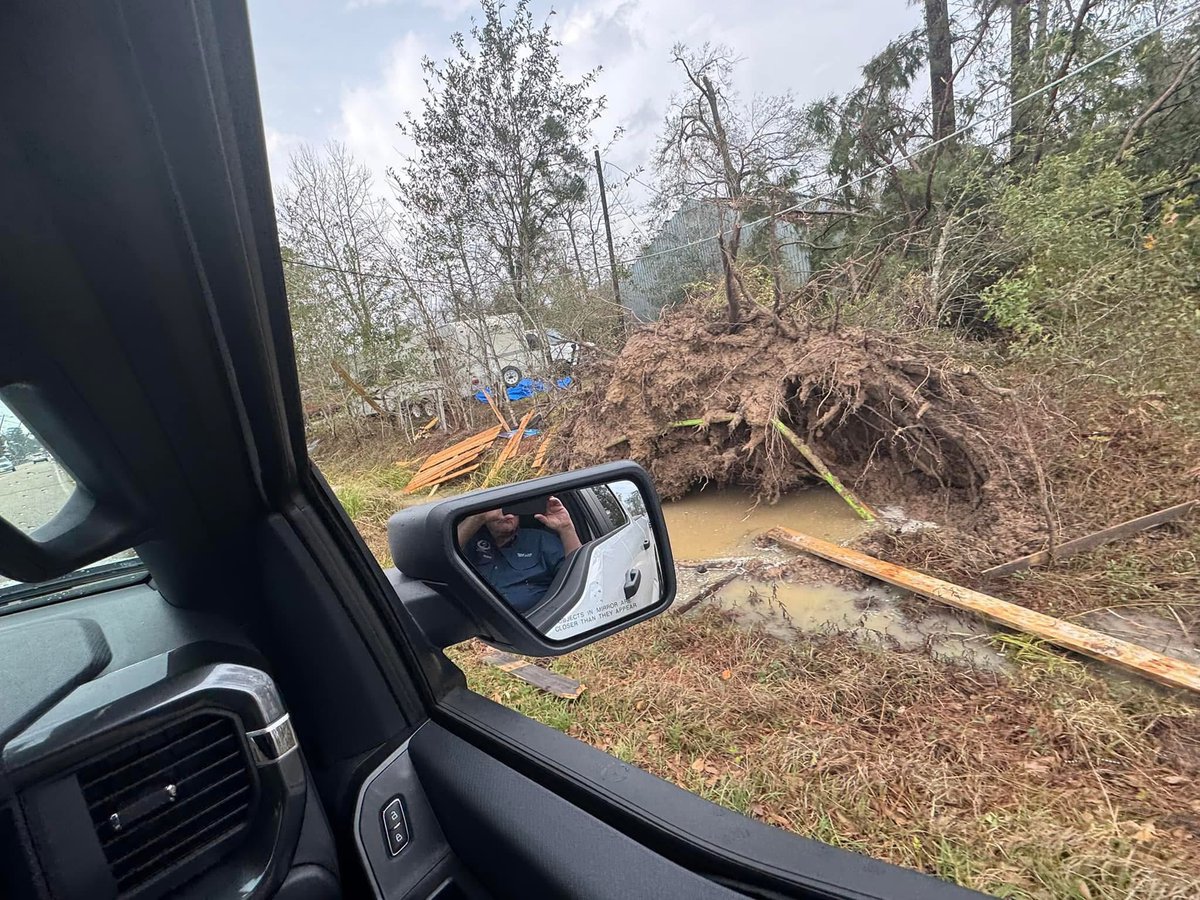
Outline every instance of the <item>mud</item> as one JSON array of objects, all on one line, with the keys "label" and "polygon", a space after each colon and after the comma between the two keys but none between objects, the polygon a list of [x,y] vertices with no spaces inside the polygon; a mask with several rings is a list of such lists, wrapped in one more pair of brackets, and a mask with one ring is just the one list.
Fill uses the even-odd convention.
[{"label": "mud", "polygon": [[796,640],[805,635],[838,633],[898,650],[927,652],[933,658],[998,673],[1008,667],[1004,657],[988,641],[992,632],[984,624],[948,610],[927,609],[915,616],[902,605],[903,593],[881,585],[858,591],[827,584],[798,584],[780,580],[765,582],[738,579],[728,584],[716,595],[716,602],[740,624],[761,629],[782,640]]}]

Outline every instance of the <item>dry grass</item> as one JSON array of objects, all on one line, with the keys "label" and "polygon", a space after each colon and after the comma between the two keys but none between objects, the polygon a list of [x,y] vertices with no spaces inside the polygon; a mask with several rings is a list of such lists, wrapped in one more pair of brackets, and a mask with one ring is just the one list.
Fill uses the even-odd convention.
[{"label": "dry grass", "polygon": [[859,645],[842,636],[826,636],[790,645],[734,625],[713,609],[703,609],[696,617],[661,617],[547,665],[588,685],[583,698],[572,703],[547,696],[479,662],[482,645],[466,644],[450,651],[476,690],[720,804],[780,827],[1007,897],[1195,897],[1200,889],[1200,732],[1195,706],[1149,687],[1106,680],[1087,667],[1019,639],[1006,649],[1018,664],[1013,678],[977,673],[933,661],[925,655]]},{"label": "dry grass", "polygon": [[[1020,635],[995,639],[1013,664],[1011,675],[984,674],[938,662],[921,653],[854,644],[847,636],[825,635],[789,645],[733,624],[712,608],[684,617],[664,616],[545,665],[585,682],[589,690],[576,702],[557,700],[481,663],[482,644],[470,643],[449,651],[475,690],[720,804],[774,825],[1003,896],[1027,898],[1180,898],[1200,896],[1200,712],[1193,701],[1070,659]],[[1060,537],[1070,537],[1195,495],[1195,440],[1141,405],[1062,396],[1050,405],[1073,410],[1050,434],[1033,434],[1054,489]],[[1068,616],[1099,606],[1137,606],[1194,623],[1200,618],[1200,528],[1184,522],[1087,554],[1056,569],[1008,579],[996,591],[1010,600]],[[319,463],[381,563],[388,565],[385,522],[394,509],[429,499],[401,493],[412,471],[394,460],[419,455],[405,446],[367,447],[322,449]],[[988,542],[946,529],[887,542],[882,555],[972,586],[998,551]],[[522,454],[498,481],[527,478],[531,455]],[[480,486],[487,464],[472,478],[441,489],[439,494]],[[1027,550],[1039,549],[1045,535],[1029,534]]]}]

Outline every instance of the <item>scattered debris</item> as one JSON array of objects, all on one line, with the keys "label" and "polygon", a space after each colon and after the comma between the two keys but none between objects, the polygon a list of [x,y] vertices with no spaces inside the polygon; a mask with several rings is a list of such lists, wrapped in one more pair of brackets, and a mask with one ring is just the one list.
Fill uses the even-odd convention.
[{"label": "scattered debris", "polygon": [[484,482],[484,486],[489,485],[502,468],[516,453],[519,448],[522,437],[530,419],[532,418],[534,411],[530,410],[520,422],[518,427],[509,438],[503,449],[495,461]]},{"label": "scattered debris", "polygon": [[1133,519],[1063,543],[1050,550],[1045,550],[1016,559],[988,569],[981,573],[982,577],[989,578],[1015,573],[1036,566],[1044,566],[1070,556],[1137,533],[1156,526],[1184,517],[1196,507],[1198,501],[1189,501],[1148,515]]},{"label": "scattered debris", "polygon": [[937,531],[941,526],[934,522],[924,521],[909,517],[903,508],[895,505],[881,507],[876,511],[879,519],[888,529],[897,534],[904,535],[918,534],[927,531]]},{"label": "scattered debris", "polygon": [[586,689],[585,685],[566,676],[549,671],[522,658],[505,652],[496,652],[483,658],[484,662],[510,674],[531,685],[560,698],[570,700],[577,699]]},{"label": "scattered debris", "polygon": [[708,598],[715,594],[726,585],[745,574],[745,570],[739,566],[733,571],[714,580],[699,591],[692,598],[681,604],[676,605],[672,610],[672,614],[677,616],[685,614]]},{"label": "scattered debris", "polygon": [[426,458],[405,489],[405,493],[413,493],[419,490],[435,486],[466,474],[479,467],[478,459],[491,445],[500,432],[500,427],[494,427],[472,436]]},{"label": "scattered debris", "polygon": [[440,420],[438,416],[435,416],[417,431],[418,435],[426,434],[436,427]]},{"label": "scattered debris", "polygon": [[779,544],[805,551],[920,595],[984,617],[1003,625],[1045,640],[1058,646],[1117,666],[1167,686],[1200,692],[1200,668],[1147,649],[939,579],[785,528],[777,527],[766,534]]}]

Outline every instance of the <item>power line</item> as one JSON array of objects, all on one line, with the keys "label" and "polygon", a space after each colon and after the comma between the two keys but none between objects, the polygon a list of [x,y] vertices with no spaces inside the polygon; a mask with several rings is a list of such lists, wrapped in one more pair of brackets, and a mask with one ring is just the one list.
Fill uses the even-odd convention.
[{"label": "power line", "polygon": [[[1200,4],[1195,4],[1174,17],[1163,22],[1134,37],[1075,70],[1042,86],[975,123],[963,126],[951,133],[929,143],[915,151],[904,155],[863,175],[854,178],[826,193],[807,198],[789,207],[739,226],[746,228],[768,221],[776,216],[799,210],[805,206],[835,197],[841,192],[865,181],[893,167],[898,163],[907,162],[933,148],[956,138],[980,125],[1009,113],[1015,108],[1080,75],[1099,64],[1139,43],[1146,38],[1179,22],[1200,8]],[[667,254],[716,239],[725,232],[720,232],[697,240],[618,261],[622,265],[653,257]]]}]

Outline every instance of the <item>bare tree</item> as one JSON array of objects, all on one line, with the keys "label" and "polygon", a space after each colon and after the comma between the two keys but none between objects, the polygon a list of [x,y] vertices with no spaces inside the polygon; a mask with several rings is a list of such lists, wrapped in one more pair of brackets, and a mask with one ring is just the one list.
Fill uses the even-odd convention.
[{"label": "bare tree", "polygon": [[288,179],[277,205],[282,244],[290,249],[290,266],[306,269],[303,287],[305,301],[309,306],[307,320],[319,333],[308,344],[332,355],[356,361],[358,367],[374,368],[396,352],[397,339],[405,330],[389,265],[387,242],[390,218],[385,204],[376,196],[371,173],[340,144],[331,142],[322,152],[304,145],[291,158]]},{"label": "bare tree", "polygon": [[[748,105],[739,103],[731,78],[737,59],[727,46],[706,44],[694,50],[680,44],[673,47],[673,58],[683,71],[687,81],[686,89],[672,98],[655,160],[658,179],[662,187],[663,213],[674,212],[664,206],[690,199],[707,198],[721,208],[719,244],[723,272],[731,273],[739,256],[743,218],[753,206],[769,211],[772,201],[784,196],[802,168],[811,160],[812,144],[803,114],[790,95],[753,98]],[[727,278],[730,324],[739,322],[739,310],[735,291]]]}]

